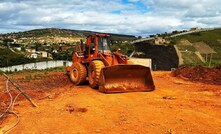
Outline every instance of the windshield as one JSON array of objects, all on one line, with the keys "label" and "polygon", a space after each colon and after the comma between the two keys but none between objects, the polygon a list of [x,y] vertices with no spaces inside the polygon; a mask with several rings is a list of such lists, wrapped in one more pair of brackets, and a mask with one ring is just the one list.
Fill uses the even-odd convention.
[{"label": "windshield", "polygon": [[99,45],[98,46],[100,51],[109,52],[110,52],[110,42],[108,38],[106,37],[99,37]]}]

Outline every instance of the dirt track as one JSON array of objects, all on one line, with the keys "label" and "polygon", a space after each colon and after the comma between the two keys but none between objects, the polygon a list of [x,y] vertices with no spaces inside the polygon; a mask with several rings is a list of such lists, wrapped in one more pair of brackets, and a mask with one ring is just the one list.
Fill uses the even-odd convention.
[{"label": "dirt track", "polygon": [[[21,98],[14,109],[19,112],[21,121],[10,133],[14,134],[25,133],[25,134],[32,133],[106,133],[158,133],[194,133],[217,134],[221,132],[221,87],[216,85],[210,85],[199,83],[194,83],[170,76],[170,72],[153,72],[153,76],[156,87],[156,90],[152,92],[138,92],[115,94],[106,94],[100,93],[86,86],[81,86],[77,87],[66,81],[66,85],[62,84],[62,81],[65,81],[66,77],[62,72],[49,73],[46,77],[39,80],[24,81],[21,83],[25,88],[28,93],[32,96],[39,107],[37,108],[33,108],[28,101]],[[0,130],[3,129],[15,121],[15,119],[11,114],[0,126]],[[43,85],[47,83],[48,88],[37,91],[35,88],[42,88],[41,81]],[[58,88],[52,83],[49,83],[48,77],[54,81],[58,80],[57,84]],[[25,76],[20,74],[13,77],[23,81],[19,79]],[[0,87],[3,88],[4,81],[1,77]]]}]

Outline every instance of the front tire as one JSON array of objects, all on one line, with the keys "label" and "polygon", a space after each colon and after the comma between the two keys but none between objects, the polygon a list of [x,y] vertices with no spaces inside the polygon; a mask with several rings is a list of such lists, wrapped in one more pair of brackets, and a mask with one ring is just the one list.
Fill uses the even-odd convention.
[{"label": "front tire", "polygon": [[86,67],[82,64],[78,62],[74,62],[72,66],[73,69],[69,72],[70,78],[72,82],[76,85],[78,85],[82,84],[86,81],[87,73]]},{"label": "front tire", "polygon": [[90,66],[89,64],[88,75],[89,83],[91,87],[95,89],[96,87],[97,89],[99,85],[98,84],[100,76],[101,69],[105,67],[104,63],[102,61],[98,60],[93,60],[95,61],[91,61]]}]

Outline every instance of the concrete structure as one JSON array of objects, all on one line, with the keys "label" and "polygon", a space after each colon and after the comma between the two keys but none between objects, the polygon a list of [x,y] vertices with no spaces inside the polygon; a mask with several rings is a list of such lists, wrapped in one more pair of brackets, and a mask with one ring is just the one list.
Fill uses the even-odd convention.
[{"label": "concrete structure", "polygon": [[152,70],[152,60],[148,58],[130,58],[131,61],[135,64],[142,65],[148,67]]},{"label": "concrete structure", "polygon": [[27,70],[31,70],[35,69],[36,70],[40,70],[44,69],[57,67],[62,66],[69,66],[73,63],[69,61],[64,61],[60,60],[58,61],[47,61],[43,62],[31,63],[26,64],[18,65],[13,66],[5,67],[0,68],[0,70],[5,72],[6,71],[16,71]]}]

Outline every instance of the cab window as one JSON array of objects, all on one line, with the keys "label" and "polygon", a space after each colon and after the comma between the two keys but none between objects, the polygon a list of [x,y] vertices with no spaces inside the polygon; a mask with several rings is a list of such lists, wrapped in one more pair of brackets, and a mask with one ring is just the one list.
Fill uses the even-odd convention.
[{"label": "cab window", "polygon": [[110,51],[110,42],[108,38],[106,37],[99,37],[99,41],[98,39],[99,44],[98,47],[99,51]]},{"label": "cab window", "polygon": [[93,54],[94,54],[94,49],[95,49],[94,45],[95,41],[95,38],[91,38],[90,49],[90,53]]}]

